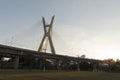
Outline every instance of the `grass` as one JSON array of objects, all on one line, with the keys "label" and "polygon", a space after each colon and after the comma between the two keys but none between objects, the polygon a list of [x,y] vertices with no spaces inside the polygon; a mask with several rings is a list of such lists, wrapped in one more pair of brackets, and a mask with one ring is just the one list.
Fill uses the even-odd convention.
[{"label": "grass", "polygon": [[40,72],[28,72],[30,73],[26,72],[22,73],[24,72],[15,72],[17,73],[13,72],[8,72],[10,73],[0,73],[0,80],[120,80],[120,73],[112,73],[98,72],[42,72],[44,73]]}]

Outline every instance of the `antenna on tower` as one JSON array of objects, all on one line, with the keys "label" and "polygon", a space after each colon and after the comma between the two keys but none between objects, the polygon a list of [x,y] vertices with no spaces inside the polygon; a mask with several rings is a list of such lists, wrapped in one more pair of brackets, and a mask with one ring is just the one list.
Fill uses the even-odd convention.
[{"label": "antenna on tower", "polygon": [[49,41],[50,49],[51,47],[51,52],[52,54],[56,54],[55,50],[52,39],[51,34],[52,33],[52,29],[53,21],[55,16],[53,16],[51,20],[50,24],[46,24],[44,17],[42,17],[43,24],[44,30],[44,35],[42,39],[42,41],[38,49],[39,53],[40,52],[46,51],[46,46],[44,46],[48,43],[46,42]]}]

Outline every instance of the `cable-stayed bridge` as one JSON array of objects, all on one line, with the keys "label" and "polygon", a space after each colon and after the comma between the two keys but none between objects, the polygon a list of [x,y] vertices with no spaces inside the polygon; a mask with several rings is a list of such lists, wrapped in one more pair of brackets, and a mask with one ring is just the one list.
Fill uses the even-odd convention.
[{"label": "cable-stayed bridge", "polygon": [[[85,62],[83,63],[88,63],[84,65],[88,65],[90,70],[96,69],[96,65],[101,62],[103,62],[100,60],[92,59],[76,57],[69,56],[57,54],[57,52],[56,50],[60,48],[58,47],[57,49],[56,45],[57,43],[59,47],[60,46],[64,46],[62,47],[65,51],[66,48],[70,48],[69,47],[63,39],[60,39],[60,35],[53,31],[52,30],[53,23],[54,19],[54,16],[53,16],[49,24],[45,21],[44,17],[42,18],[42,22],[39,22],[30,28],[29,28],[27,33],[27,30],[22,32],[21,34],[17,34],[10,38],[12,39],[4,43],[8,45],[0,45],[0,68],[3,69],[7,68],[8,70],[9,68],[16,69],[34,69],[38,68],[36,69],[47,70],[45,69],[52,70],[67,70],[65,69],[72,70],[80,70],[80,63]],[[26,48],[28,45],[26,44],[32,45],[37,45],[35,49],[37,50],[33,50],[25,49],[24,46],[26,45]],[[23,47],[23,48],[11,47],[14,46],[19,46]],[[3,59],[6,57],[10,59],[7,60]],[[43,26],[41,28],[40,26],[43,22]],[[67,49],[67,51],[71,50],[71,48],[69,49]],[[34,38],[31,38],[31,34],[32,36]],[[28,41],[31,39],[31,40],[29,43]],[[63,42],[62,44],[60,43],[61,41]],[[38,39],[38,42],[35,41]],[[54,43],[55,41],[56,43],[55,45]],[[41,33],[36,33],[39,32]]]}]

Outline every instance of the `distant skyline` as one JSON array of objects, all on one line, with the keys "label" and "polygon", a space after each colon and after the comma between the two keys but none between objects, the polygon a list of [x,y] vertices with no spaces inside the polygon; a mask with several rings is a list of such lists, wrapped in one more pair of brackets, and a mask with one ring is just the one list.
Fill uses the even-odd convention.
[{"label": "distant skyline", "polygon": [[43,34],[41,17],[44,16],[48,23],[53,15],[55,15],[55,20],[53,26],[53,39],[56,50],[57,53],[63,55],[77,56],[86,55],[87,58],[104,59],[113,58],[114,60],[116,59],[120,59],[120,7],[120,0],[0,0],[0,44],[10,45],[34,50],[37,50],[41,40]]}]

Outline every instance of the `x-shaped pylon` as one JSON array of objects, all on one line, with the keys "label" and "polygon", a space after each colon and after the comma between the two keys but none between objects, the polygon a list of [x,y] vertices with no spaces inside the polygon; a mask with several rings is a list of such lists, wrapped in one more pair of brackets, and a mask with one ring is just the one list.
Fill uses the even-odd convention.
[{"label": "x-shaped pylon", "polygon": [[49,25],[46,25],[44,17],[42,17],[43,24],[44,30],[44,35],[42,41],[38,50],[39,52],[43,52],[46,48],[45,47],[47,46],[45,46],[48,40],[49,40],[51,51],[52,54],[55,54],[56,53],[54,48],[51,36],[52,27],[54,18],[56,16],[53,16]]}]

